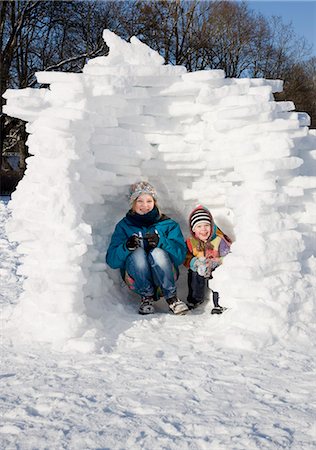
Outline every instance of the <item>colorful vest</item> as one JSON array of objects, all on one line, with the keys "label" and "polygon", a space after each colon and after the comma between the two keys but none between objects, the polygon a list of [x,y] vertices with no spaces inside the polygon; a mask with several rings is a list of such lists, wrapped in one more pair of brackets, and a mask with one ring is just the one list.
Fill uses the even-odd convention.
[{"label": "colorful vest", "polygon": [[223,258],[225,256],[230,252],[231,241],[219,228],[215,226],[213,234],[206,243],[202,241],[193,236],[189,237],[186,241],[187,249],[187,254],[184,264],[188,269],[190,266],[190,262],[193,257],[202,258],[200,257],[205,257],[215,262],[219,265],[222,264]]}]

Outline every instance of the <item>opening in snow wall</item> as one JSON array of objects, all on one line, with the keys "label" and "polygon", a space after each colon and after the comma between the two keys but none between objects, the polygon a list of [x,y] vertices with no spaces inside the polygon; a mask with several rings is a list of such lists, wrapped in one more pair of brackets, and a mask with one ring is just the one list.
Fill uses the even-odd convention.
[{"label": "opening in snow wall", "polygon": [[104,38],[110,50],[109,55],[90,60],[80,74],[56,72],[40,72],[36,75],[39,83],[48,84],[50,88],[9,90],[5,93],[7,114],[27,121],[28,145],[31,156],[27,161],[27,170],[10,203],[12,217],[7,227],[9,238],[17,242],[22,264],[18,272],[24,277],[24,291],[11,319],[23,337],[52,343],[59,346],[76,339],[94,340],[98,333],[105,336],[113,321],[120,320],[119,309],[125,301],[126,291],[121,286],[118,273],[105,266],[104,255],[115,224],[128,210],[127,193],[129,184],[145,178],[157,188],[162,209],[181,223],[185,235],[188,231],[186,222],[189,211],[198,203],[203,203],[211,210],[219,227],[236,238],[231,254],[215,273],[213,287],[219,291],[224,304],[237,306],[230,325],[242,328],[244,334],[260,333],[270,337],[287,331],[292,322],[288,315],[299,314],[302,321],[310,312],[310,292],[314,260],[311,255],[315,234],[315,169],[316,135],[308,129],[309,119],[306,114],[294,112],[293,102],[276,102],[272,93],[282,91],[282,81],[259,79],[226,79],[223,70],[211,70],[188,73],[183,66],[165,65],[162,57],[133,36],[129,44],[105,29]]}]

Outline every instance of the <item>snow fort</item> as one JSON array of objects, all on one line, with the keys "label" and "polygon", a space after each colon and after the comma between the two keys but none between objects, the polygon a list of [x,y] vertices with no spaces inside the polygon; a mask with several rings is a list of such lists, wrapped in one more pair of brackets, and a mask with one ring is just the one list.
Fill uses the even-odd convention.
[{"label": "snow fort", "polygon": [[[41,72],[36,74],[38,82],[49,88],[6,90],[6,114],[27,121],[29,157],[26,172],[9,204],[12,216],[6,228],[10,239],[17,242],[20,259],[19,273],[23,279],[23,292],[14,310],[9,324],[23,340],[49,342],[58,349],[84,348],[89,352],[100,339],[105,343],[115,327],[125,328],[129,312],[129,320],[140,320],[118,273],[105,266],[104,257],[114,225],[128,210],[127,194],[129,185],[140,180],[149,180],[157,189],[162,210],[179,222],[185,235],[189,232],[186,223],[189,211],[199,202],[210,208],[218,225],[236,240],[223,266],[214,273],[213,288],[219,291],[223,303],[231,308],[221,319],[221,326],[216,328],[216,336],[231,345],[248,345],[250,350],[254,339],[264,344],[295,334],[295,339],[308,339],[306,331],[300,324],[312,321],[315,280],[316,184],[316,133],[308,128],[309,116],[296,112],[293,102],[276,102],[272,93],[282,91],[282,81],[261,79],[227,79],[223,70],[206,70],[190,73],[182,66],[164,65],[163,57],[134,37],[128,43],[106,29],[103,37],[110,50],[108,55],[90,60],[81,73]],[[197,316],[169,316],[166,320],[178,321],[199,320]],[[214,319],[206,309],[207,322],[210,329],[214,326]],[[187,277],[183,273],[178,283],[185,285]]]}]

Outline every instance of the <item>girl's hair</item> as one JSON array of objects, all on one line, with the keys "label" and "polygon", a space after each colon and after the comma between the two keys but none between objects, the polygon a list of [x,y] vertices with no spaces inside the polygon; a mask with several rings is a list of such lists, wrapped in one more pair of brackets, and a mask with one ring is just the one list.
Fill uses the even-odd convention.
[{"label": "girl's hair", "polygon": [[[135,207],[138,196],[132,203],[131,208],[131,210],[134,214],[135,212]],[[160,215],[161,215],[161,212],[156,199],[153,197],[152,196],[154,203],[154,207],[157,207],[158,210]]]},{"label": "girl's hair", "polygon": [[135,183],[130,186],[129,191],[129,201],[131,205],[135,199],[136,200],[141,194],[147,194],[151,195],[154,199],[157,199],[157,193],[155,189],[149,182],[145,181],[141,181]]}]

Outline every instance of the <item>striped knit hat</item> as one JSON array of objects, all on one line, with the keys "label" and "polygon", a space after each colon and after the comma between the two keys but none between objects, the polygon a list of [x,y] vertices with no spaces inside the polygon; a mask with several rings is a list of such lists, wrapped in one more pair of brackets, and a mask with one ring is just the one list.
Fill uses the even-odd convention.
[{"label": "striped knit hat", "polygon": [[191,213],[189,218],[189,222],[192,233],[197,225],[197,224],[206,223],[210,224],[212,229],[214,225],[213,218],[209,210],[205,207],[201,205],[198,205]]}]

